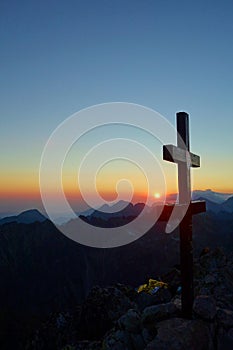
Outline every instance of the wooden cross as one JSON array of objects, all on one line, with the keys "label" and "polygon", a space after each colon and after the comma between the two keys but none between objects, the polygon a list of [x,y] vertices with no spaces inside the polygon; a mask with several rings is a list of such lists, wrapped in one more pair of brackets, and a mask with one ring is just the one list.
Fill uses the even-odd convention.
[{"label": "wooden cross", "polygon": [[200,167],[200,157],[190,152],[189,129],[189,117],[187,113],[183,112],[180,112],[176,114],[177,120],[177,146],[171,145],[163,146],[163,159],[167,161],[173,162],[178,164],[178,175],[179,197],[179,205],[182,206],[189,204],[189,208],[179,226],[180,236],[180,256],[181,276],[182,296],[181,294],[182,304],[182,312],[184,317],[191,318],[192,316],[193,296],[194,298],[193,289],[193,270],[192,225],[192,215],[206,211],[205,201],[201,201],[191,202],[191,190],[190,167]]}]

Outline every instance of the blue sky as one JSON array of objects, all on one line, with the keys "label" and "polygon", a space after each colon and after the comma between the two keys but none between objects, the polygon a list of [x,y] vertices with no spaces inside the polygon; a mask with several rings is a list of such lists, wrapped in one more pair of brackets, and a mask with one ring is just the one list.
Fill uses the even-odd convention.
[{"label": "blue sky", "polygon": [[58,124],[70,115],[85,107],[100,103],[114,101],[132,102],[153,108],[174,123],[176,111],[187,110],[191,116],[191,139],[192,149],[201,155],[205,162],[199,176],[207,177],[207,172],[215,177],[211,184],[216,190],[233,189],[230,183],[233,175],[232,156],[233,143],[232,139],[233,121],[233,2],[228,0],[220,1],[158,1],[154,0],[114,1],[101,0],[97,1],[12,1],[0,0],[0,108],[1,122],[0,141],[3,176],[2,185],[8,175],[14,182],[23,176],[36,176],[43,146],[50,134]]}]

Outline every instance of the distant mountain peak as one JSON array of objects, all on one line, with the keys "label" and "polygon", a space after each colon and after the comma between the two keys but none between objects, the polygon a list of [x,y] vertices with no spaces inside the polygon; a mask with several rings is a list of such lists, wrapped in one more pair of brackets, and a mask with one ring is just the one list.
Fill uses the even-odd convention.
[{"label": "distant mountain peak", "polygon": [[41,214],[39,210],[35,209],[31,209],[29,210],[24,211],[18,215],[13,216],[9,216],[4,218],[0,220],[0,225],[2,225],[8,223],[15,222],[19,223],[30,224],[36,222],[42,222],[48,219],[42,214]]},{"label": "distant mountain peak", "polygon": [[227,204],[232,203],[233,203],[233,196],[232,196],[226,200],[225,203],[225,204],[229,203]]},{"label": "distant mountain peak", "polygon": [[225,201],[231,197],[232,197],[232,194],[226,193],[216,192],[210,189],[206,189],[208,190],[194,190],[192,193],[192,199],[195,200],[202,198],[209,201],[214,202],[218,204],[224,203]]}]

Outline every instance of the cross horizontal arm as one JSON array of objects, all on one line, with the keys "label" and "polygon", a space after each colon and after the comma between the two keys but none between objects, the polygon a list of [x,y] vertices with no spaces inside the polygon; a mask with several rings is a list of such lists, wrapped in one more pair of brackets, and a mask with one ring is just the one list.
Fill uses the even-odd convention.
[{"label": "cross horizontal arm", "polygon": [[[204,201],[192,201],[189,205],[187,213],[187,215],[194,215],[202,213],[206,211],[206,202]],[[158,220],[159,221],[168,221],[175,206],[179,208],[182,212],[182,209],[186,207],[186,205],[174,204],[169,204],[164,206],[161,214]]]},{"label": "cross horizontal arm", "polygon": [[[179,162],[186,162],[190,161],[190,166],[193,167],[200,167],[200,158],[199,156],[187,151],[187,150],[177,147],[173,145],[166,145],[164,146],[163,147],[163,159],[167,161],[178,163]],[[190,159],[187,158],[191,157],[190,158]]]}]

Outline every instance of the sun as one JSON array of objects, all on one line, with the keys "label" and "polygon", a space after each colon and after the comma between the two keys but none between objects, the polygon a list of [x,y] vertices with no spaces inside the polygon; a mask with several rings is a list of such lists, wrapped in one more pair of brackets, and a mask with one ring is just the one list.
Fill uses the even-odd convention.
[{"label": "sun", "polygon": [[157,199],[159,199],[161,197],[160,193],[154,193],[154,197]]}]

